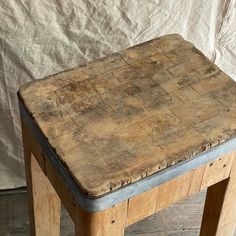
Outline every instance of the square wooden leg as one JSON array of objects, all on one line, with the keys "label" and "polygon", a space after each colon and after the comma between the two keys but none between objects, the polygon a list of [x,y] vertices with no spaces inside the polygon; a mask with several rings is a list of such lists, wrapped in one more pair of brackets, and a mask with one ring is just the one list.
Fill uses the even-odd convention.
[{"label": "square wooden leg", "polygon": [[27,128],[22,123],[22,131],[24,150],[25,163],[27,183],[28,199],[29,204],[31,231],[31,235],[36,236],[60,236],[60,216],[61,206],[60,199],[51,185],[47,177],[45,176],[38,163],[32,154],[31,151],[30,143],[27,136]]},{"label": "square wooden leg", "polygon": [[75,235],[78,236],[124,236],[124,231],[126,226],[127,208],[127,201],[125,201],[111,208],[109,208],[103,211],[93,213],[84,211],[85,210],[79,209],[78,208],[77,214],[77,218],[75,224]]},{"label": "square wooden leg", "polygon": [[233,164],[229,178],[213,185],[208,188],[207,193],[202,224],[200,236],[233,236],[236,224],[236,160],[234,160]]}]

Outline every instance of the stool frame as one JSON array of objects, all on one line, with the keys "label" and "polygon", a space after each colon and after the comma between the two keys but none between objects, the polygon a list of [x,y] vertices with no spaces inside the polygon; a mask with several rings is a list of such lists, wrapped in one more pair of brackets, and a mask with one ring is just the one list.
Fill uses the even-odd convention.
[{"label": "stool frame", "polygon": [[19,98],[22,124],[22,132],[29,203],[31,228],[31,235],[42,236],[40,235],[57,236],[60,234],[60,211],[62,202],[73,220],[75,224],[75,235],[80,236],[119,236],[124,235],[124,231],[126,227],[155,213],[170,206],[170,205],[207,188],[207,192],[200,236],[214,236],[233,235],[236,219],[236,138],[232,139],[213,148],[208,151],[187,160],[147,178],[116,191],[98,198],[89,198],[85,196],[63,167],[59,160],[58,160],[26,109]]}]

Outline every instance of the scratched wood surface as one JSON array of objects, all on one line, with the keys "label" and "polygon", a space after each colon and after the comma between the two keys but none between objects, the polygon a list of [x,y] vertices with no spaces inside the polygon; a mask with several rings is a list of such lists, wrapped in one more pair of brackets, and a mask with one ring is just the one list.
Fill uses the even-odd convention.
[{"label": "scratched wood surface", "polygon": [[236,83],[225,74],[190,43],[177,35],[167,35],[136,46],[85,65],[23,86],[20,90],[19,94],[28,110],[65,167],[87,196],[97,197],[144,178],[228,140],[236,135]]}]

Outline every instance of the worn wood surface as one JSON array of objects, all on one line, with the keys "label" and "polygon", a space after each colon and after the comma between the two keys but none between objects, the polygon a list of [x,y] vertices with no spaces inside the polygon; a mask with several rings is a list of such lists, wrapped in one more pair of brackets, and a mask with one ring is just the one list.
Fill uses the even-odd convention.
[{"label": "worn wood surface", "polygon": [[42,170],[40,164],[35,158],[32,153],[31,148],[35,147],[37,151],[37,145],[33,146],[32,144],[36,144],[33,139],[31,139],[30,133],[28,129],[22,121],[22,134],[24,146],[24,152],[26,173],[27,179],[28,200],[29,212],[31,225],[31,236],[40,235],[60,236],[60,219],[61,205],[61,201],[55,190],[51,184],[49,180]]},{"label": "worn wood surface", "polygon": [[[167,208],[173,204],[182,200],[187,197],[199,192],[204,189],[211,186],[212,184],[223,181],[229,177],[232,170],[232,163],[235,157],[235,152],[224,156],[214,161],[215,162],[208,163],[197,169],[190,171],[185,174],[175,178],[163,184],[144,193],[129,199],[128,204],[127,226],[139,221],[140,220],[164,209]],[[212,195],[213,199],[208,201],[213,201],[214,197]],[[210,222],[212,217],[209,217]],[[216,196],[217,194],[216,190],[215,192]],[[221,190],[220,188],[219,194]],[[236,223],[236,221],[232,222]]]},{"label": "worn wood surface", "polygon": [[127,209],[127,205],[128,201],[123,201],[123,202],[113,207],[100,212],[90,213],[85,211],[80,208],[78,208],[77,214],[78,218],[76,219],[75,226],[75,235],[78,236],[124,236],[124,233],[126,225]]},{"label": "worn wood surface", "polygon": [[[55,192],[51,187],[52,185],[60,197],[62,202],[75,223],[76,235],[108,235],[112,233],[114,235],[122,235],[126,227],[153,214],[162,210],[179,201],[208,187],[217,183],[229,178],[236,169],[231,167],[234,160],[235,162],[235,153],[224,155],[215,160],[175,178],[157,187],[125,201],[118,205],[102,211],[94,213],[90,213],[83,210],[70,192],[60,175],[58,175],[55,169],[44,155],[40,145],[27,127],[23,121],[23,137],[27,136],[25,150],[31,152],[30,147],[32,147],[31,168],[27,168],[28,174],[33,173],[33,178],[32,178],[34,191],[29,195],[29,199],[35,199],[34,209],[39,209],[31,220],[34,226],[34,219],[38,222],[39,230],[44,231],[51,235],[57,234],[58,230],[59,218],[57,213],[59,204]],[[41,219],[46,219],[42,215],[49,217],[48,221],[56,219],[57,224],[50,224],[44,229]],[[213,195],[217,195],[223,201],[224,188],[217,188]],[[208,194],[207,202],[214,202],[216,198],[211,199]],[[208,220],[204,220],[203,226],[207,225]],[[234,220],[229,225],[234,227]],[[28,160],[29,155],[26,155],[26,164]],[[39,164],[34,160],[33,155],[35,156]],[[27,186],[33,186],[30,181]],[[55,229],[55,231],[47,231],[51,229]],[[213,211],[216,204],[213,204]],[[207,214],[203,216],[207,219]],[[29,208],[33,209],[31,204]]]},{"label": "worn wood surface", "polygon": [[[59,197],[52,186],[47,178],[43,173],[40,168],[35,158],[32,156],[31,162],[32,176],[32,185],[33,193],[28,192],[29,195],[33,194],[33,209],[30,209],[34,215],[34,233],[32,235],[41,235],[60,236],[60,219],[61,205],[61,201]],[[32,223],[32,218],[31,221]]]},{"label": "worn wood surface", "polygon": [[233,235],[235,229],[236,223],[236,160],[236,156],[234,152],[233,157],[234,157],[231,170],[229,173],[229,178],[214,185],[208,188],[207,193],[205,205],[201,231],[200,236],[207,236],[211,235],[218,236]]},{"label": "worn wood surface", "polygon": [[19,94],[28,110],[64,165],[81,188],[87,195],[95,197],[102,195],[126,185],[137,181],[219,144],[235,136],[236,132],[236,84],[191,44],[185,41],[179,35],[169,35],[142,44],[72,70],[55,75],[26,85],[21,88]]}]

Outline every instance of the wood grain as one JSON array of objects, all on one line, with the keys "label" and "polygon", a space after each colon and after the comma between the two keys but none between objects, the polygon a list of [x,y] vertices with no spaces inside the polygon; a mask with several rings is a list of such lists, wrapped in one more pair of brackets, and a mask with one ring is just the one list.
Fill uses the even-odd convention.
[{"label": "wood grain", "polygon": [[31,235],[37,235],[60,236],[60,223],[61,203],[60,199],[48,179],[44,174],[39,164],[33,155],[31,149],[32,151],[31,141],[27,127],[26,127],[22,121],[22,137],[23,135],[25,161],[27,180],[28,198],[31,227]]},{"label": "wood grain", "polygon": [[205,205],[202,223],[201,231],[200,236],[223,236],[225,235],[230,236],[234,234],[236,223],[236,197],[235,199],[236,191],[236,161],[235,157],[236,157],[235,153],[232,154],[233,163],[231,166],[229,173],[229,178],[223,181],[219,182],[212,186],[208,188]]},{"label": "wood grain", "polygon": [[127,226],[139,221],[141,219],[143,219],[155,213],[156,211],[156,205],[158,190],[158,188],[154,188],[135,197],[129,199],[128,204],[128,205]]},{"label": "wood grain", "polygon": [[[41,171],[35,159],[33,159],[34,175],[31,181],[28,185],[29,191],[34,182],[34,190],[30,196],[30,199],[35,199],[35,203],[34,208],[38,209],[36,216],[37,227],[34,229],[41,232],[57,233],[59,229],[58,224],[42,224],[41,219],[48,218],[48,222],[52,221],[50,217],[55,217],[52,219],[59,219],[57,214],[54,214],[55,209],[59,206],[57,196],[51,185],[53,186],[60,197],[63,204],[74,221],[76,226],[76,235],[108,235],[112,232],[116,233],[122,235],[126,227],[154,214],[155,213],[167,208],[173,204],[208,187],[208,192],[206,204],[207,207],[206,214],[204,214],[203,232],[207,234],[216,231],[225,195],[225,189],[228,182],[228,177],[232,178],[235,174],[235,166],[233,165],[235,157],[235,153],[225,155],[215,160],[200,167],[175,178],[157,187],[125,201],[118,205],[100,212],[94,213],[83,211],[63,181],[47,158],[43,155],[43,151],[30,131],[23,123],[23,135],[28,141],[25,145],[25,154],[29,150],[29,146],[33,147],[32,152],[41,166]],[[228,223],[227,219],[228,206],[224,213],[225,219],[222,228],[228,226],[228,230],[234,228],[234,219]],[[211,217],[214,215],[217,219],[212,225]],[[35,216],[32,216],[31,220],[33,228]],[[31,172],[31,168],[26,170],[28,177]],[[219,204],[218,211],[214,209]],[[34,214],[34,212],[31,207],[31,213]],[[230,193],[231,198],[235,197]],[[210,211],[212,206],[213,213]],[[26,164],[28,159],[26,155]],[[48,179],[44,176],[43,171]],[[216,199],[215,195],[219,196]],[[46,217],[41,216],[46,214]]]},{"label": "wood grain", "polygon": [[86,195],[94,197],[100,196],[142,179],[179,162],[194,156],[235,136],[236,132],[236,84],[190,43],[177,35],[168,35],[139,45],[82,66],[23,86],[19,93],[26,107],[65,167]]},{"label": "wood grain", "polygon": [[124,236],[124,232],[126,224],[127,208],[127,201],[125,201],[111,208],[107,209],[103,211],[93,213],[89,213],[83,210],[78,207],[77,214],[78,217],[75,223],[75,235],[78,236],[112,236],[110,235],[119,236]]},{"label": "wood grain", "polygon": [[35,234],[36,235],[60,236],[60,220],[61,202],[59,197],[51,185],[49,181],[40,168],[35,158],[32,156],[31,164],[32,174],[33,198],[34,208]]},{"label": "wood grain", "polygon": [[225,155],[225,158],[220,158],[217,160],[213,162],[207,164],[205,168],[204,174],[202,180],[201,189],[203,189],[207,187],[215,184],[228,177],[230,177],[229,176],[234,158],[235,158],[233,154],[232,154]]},{"label": "wood grain", "polygon": [[[139,195],[129,199],[128,204],[127,226],[137,222],[140,220],[169,207],[173,204],[182,200],[185,198],[197,193],[202,190],[207,188],[214,189],[213,185],[217,182],[222,182],[228,179],[230,175],[230,171],[233,170],[232,164],[235,153],[231,153],[233,154],[225,155],[214,161],[206,164],[198,168],[188,172],[169,181],[157,187],[150,190]],[[216,198],[213,196],[217,193],[213,191],[215,193],[208,196],[207,201],[214,202]],[[203,227],[208,227],[207,222],[211,221],[212,218],[207,213],[205,216],[208,220]],[[221,190],[222,184],[219,184],[218,188],[219,190],[219,197],[220,195],[220,191],[224,191],[224,185]],[[212,204],[213,209],[215,204]]]}]

